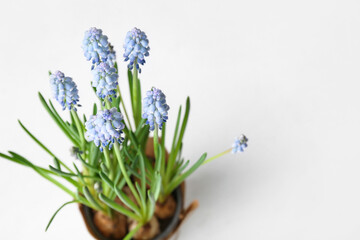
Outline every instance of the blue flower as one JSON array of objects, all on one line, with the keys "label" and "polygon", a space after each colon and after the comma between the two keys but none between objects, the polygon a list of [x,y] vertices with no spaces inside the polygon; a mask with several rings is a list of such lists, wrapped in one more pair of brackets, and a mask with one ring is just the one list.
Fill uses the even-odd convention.
[{"label": "blue flower", "polygon": [[64,73],[60,71],[56,71],[55,73],[50,75],[50,84],[52,89],[53,95],[54,98],[60,103],[64,111],[67,107],[69,110],[74,109],[76,112],[76,106],[80,106],[78,103],[79,99],[77,86],[73,80],[69,77],[65,77]]},{"label": "blue flower", "polygon": [[234,143],[232,147],[233,147],[232,152],[232,153],[243,152],[246,147],[248,146],[247,144],[248,140],[245,135],[241,135],[240,139],[239,137],[236,138]]},{"label": "blue flower", "polygon": [[117,75],[116,70],[114,67],[110,67],[108,63],[101,62],[96,68],[92,70],[93,76],[92,86],[96,88],[96,93],[99,98],[104,99],[108,97],[111,102],[111,97],[116,95],[116,90],[118,83],[118,73]]},{"label": "blue flower", "polygon": [[155,129],[155,122],[159,127],[159,129],[163,129],[162,128],[163,123],[167,121],[168,117],[168,111],[170,108],[166,103],[166,97],[160,89],[152,88],[152,90],[148,91],[147,90],[146,96],[143,100],[143,111],[142,118],[147,119],[146,124],[149,124],[151,132]]},{"label": "blue flower", "polygon": [[88,61],[91,60],[93,65],[92,69],[101,62],[107,62],[110,66],[114,66],[115,61],[116,59],[115,52],[113,49],[112,45],[108,42],[108,38],[107,36],[102,34],[102,30],[94,27],[86,31],[82,45],[83,51],[84,51],[84,55]]},{"label": "blue flower", "polygon": [[140,70],[139,64],[143,65],[145,62],[145,57],[149,56],[149,51],[150,49],[148,40],[146,34],[139,29],[135,28],[132,29],[132,30],[128,32],[126,36],[124,45],[123,45],[125,52],[123,56],[124,56],[125,60],[126,61],[130,60],[128,67],[132,71],[135,61],[137,62],[136,67],[139,71],[141,74],[141,68]]},{"label": "blue flower", "polygon": [[118,112],[116,108],[111,108],[110,110],[106,109],[107,110],[99,111],[96,115],[92,115],[89,119],[85,124],[86,130],[85,137],[87,141],[93,141],[97,147],[100,147],[100,151],[103,151],[103,147],[108,146],[109,150],[111,149],[116,140],[120,145],[124,139],[121,135],[125,126],[123,122],[123,118],[122,113]]}]

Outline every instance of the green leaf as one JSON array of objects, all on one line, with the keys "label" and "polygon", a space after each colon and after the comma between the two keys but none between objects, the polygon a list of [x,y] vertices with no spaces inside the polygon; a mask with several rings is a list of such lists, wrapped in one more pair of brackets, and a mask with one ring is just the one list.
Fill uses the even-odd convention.
[{"label": "green leaf", "polygon": [[51,110],[43,97],[40,92],[38,94],[41,102],[45,109],[55,122],[60,128],[63,132],[70,140],[75,146],[80,146],[80,142],[73,138],[73,136],[69,133],[69,129],[68,128],[62,120],[62,119],[57,117],[53,111]]},{"label": "green leaf", "polygon": [[86,198],[97,210],[104,211],[104,210],[94,198],[91,194],[89,190],[86,186],[83,186],[83,191],[84,195]]},{"label": "green leaf", "polygon": [[172,150],[172,151],[169,158],[168,163],[167,171],[166,176],[167,180],[169,180],[171,172],[172,172],[175,161],[177,154],[179,151],[182,144],[182,141],[185,131],[189,115],[190,107],[190,99],[191,98],[187,97],[186,106],[185,112],[180,132],[176,145],[175,150]]},{"label": "green leaf", "polygon": [[54,160],[54,164],[56,168],[56,169],[61,170],[61,168],[59,160],[55,157],[52,159]]},{"label": "green leaf", "polygon": [[57,163],[58,162],[65,167],[68,171],[72,172],[70,168],[56,157],[44,144],[40,141],[25,127],[19,119],[18,121],[21,127],[35,142],[52,157],[57,159]]},{"label": "green leaf", "polygon": [[161,187],[161,178],[162,180],[160,173],[158,172],[156,172],[154,178],[154,182],[151,187],[152,187],[151,190],[153,194],[154,199],[156,202],[158,198],[160,193]]},{"label": "green leaf", "polygon": [[100,171],[99,169],[94,166],[93,166],[90,164],[86,163],[84,159],[82,158],[80,153],[77,154],[79,160],[81,161],[84,166],[88,168],[97,173]]},{"label": "green leaf", "polygon": [[142,225],[139,221],[137,225],[137,226],[127,234],[123,240],[131,240],[132,238],[143,225],[143,223]]},{"label": "green leaf", "polygon": [[76,174],[68,173],[62,171],[58,169],[53,167],[50,165],[49,164],[49,169],[60,176],[69,177],[74,177],[78,176]]},{"label": "green leaf", "polygon": [[77,175],[79,179],[83,185],[87,185],[83,177],[83,176],[77,167],[75,163],[73,163],[74,168],[76,169]]},{"label": "green leaf", "polygon": [[18,122],[23,130],[44,150],[53,157],[56,157],[50,150],[35,137],[22,123],[19,119]]},{"label": "green leaf", "polygon": [[187,159],[186,163],[179,168],[178,173],[179,174],[184,171],[189,164],[191,162],[188,160]]},{"label": "green leaf", "polygon": [[182,109],[182,106],[180,106],[178,112],[177,120],[175,130],[173,139],[172,144],[171,153],[174,150],[175,146],[178,133],[178,132],[180,121]]},{"label": "green leaf", "polygon": [[145,161],[139,147],[138,154],[140,158],[140,163],[139,166],[140,164],[141,179],[140,177],[141,181],[141,189],[140,196],[141,194],[144,198],[146,194],[146,178],[145,165]]},{"label": "green leaf", "polygon": [[140,221],[140,217],[135,214],[129,210],[118,204],[112,200],[106,197],[105,195],[101,194],[99,196],[100,200],[110,207],[111,208],[127,216],[132,219],[137,220],[135,221]]},{"label": "green leaf", "polygon": [[105,166],[107,165],[102,162],[100,165],[100,166],[102,170],[102,172],[103,172],[108,175],[110,173],[107,167]]},{"label": "green leaf", "polygon": [[89,163],[89,164],[93,166],[98,166],[98,160],[100,157],[99,158],[100,153],[99,148],[92,142],[88,144],[90,144]]},{"label": "green leaf", "polygon": [[114,184],[104,172],[100,172],[99,174],[101,178],[109,187],[113,189],[114,188]]},{"label": "green leaf", "polygon": [[149,221],[152,217],[154,213],[155,207],[155,200],[153,196],[150,191],[150,190],[147,191],[148,195],[147,210],[147,221]]},{"label": "green leaf", "polygon": [[19,161],[22,161],[26,166],[30,167],[40,175],[60,188],[71,196],[74,197],[74,193],[62,184],[53,178],[49,176],[47,170],[45,171],[44,169],[33,164],[28,160],[16,153],[9,151],[10,154]]},{"label": "green leaf", "polygon": [[116,194],[123,203],[128,207],[134,211],[137,215],[141,216],[140,210],[136,205],[123,191],[116,187],[114,187]]},{"label": "green leaf", "polygon": [[64,207],[69,204],[79,202],[77,201],[73,200],[75,201],[71,201],[67,202],[64,204],[58,209],[56,211],[51,218],[46,227],[45,231],[47,231],[51,224],[53,220],[59,211]]},{"label": "green leaf", "polygon": [[140,196],[141,204],[142,206],[141,211],[142,209],[142,214],[145,214],[146,212],[146,191],[145,189],[145,193],[143,196],[142,191],[142,190],[138,183],[139,182],[135,182],[135,186]]},{"label": "green leaf", "polygon": [[64,127],[68,130],[70,134],[75,140],[80,141],[79,136],[79,135],[76,129],[75,128],[75,132],[72,128],[72,125],[65,123],[65,122],[62,118],[58,113],[53,105],[51,100],[49,100],[50,108],[51,106],[51,111],[53,112],[55,116]]},{"label": "green leaf", "polygon": [[183,174],[176,177],[172,180],[165,191],[166,196],[167,195],[169,194],[179,185],[191,174],[199,167],[200,167],[203,162],[205,161],[207,155],[205,152],[194,165],[184,173]]}]

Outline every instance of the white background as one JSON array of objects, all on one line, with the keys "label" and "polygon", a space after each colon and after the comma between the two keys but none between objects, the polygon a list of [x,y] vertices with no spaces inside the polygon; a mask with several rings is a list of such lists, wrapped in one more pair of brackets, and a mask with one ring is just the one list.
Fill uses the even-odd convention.
[{"label": "white background", "polygon": [[[78,84],[82,107],[79,111],[87,115],[91,113],[91,103],[97,100],[90,87],[90,63],[85,61],[81,47],[84,31],[93,26],[101,28],[115,47],[120,65],[120,87],[127,93],[126,64],[122,62],[122,43],[128,30],[135,26],[146,32],[150,41],[151,51],[141,75],[143,90],[155,86],[163,90],[171,107],[168,129],[171,136],[179,104],[184,104],[187,95],[191,95],[192,107],[185,142],[184,155],[195,161],[205,150],[211,156],[229,147],[235,136],[245,133],[250,140],[247,152],[237,155],[229,155],[204,166],[188,179],[187,202],[197,198],[201,205],[182,227],[179,240],[196,239],[360,239],[360,147],[359,81],[360,47],[360,1],[313,0],[293,1],[196,1],[192,0],[172,1],[37,1],[2,0],[0,4],[0,110],[0,151],[14,150],[45,167],[53,161],[27,137],[17,124],[18,118],[55,152],[68,162],[73,161],[69,155],[70,144],[43,109],[37,97],[37,91],[41,91],[47,98],[51,97],[47,71],[61,70]],[[60,212],[47,234],[44,229],[53,212],[63,203],[70,200],[66,194],[41,178],[29,169],[0,159],[0,239],[91,239],[85,228],[76,205],[66,207]]]}]

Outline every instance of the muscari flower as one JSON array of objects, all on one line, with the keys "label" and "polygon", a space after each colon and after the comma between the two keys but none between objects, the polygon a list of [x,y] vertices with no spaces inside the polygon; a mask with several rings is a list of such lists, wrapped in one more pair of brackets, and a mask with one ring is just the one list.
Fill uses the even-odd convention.
[{"label": "muscari flower", "polygon": [[50,84],[52,89],[53,95],[54,98],[60,103],[64,111],[67,107],[69,110],[74,109],[76,112],[76,106],[80,106],[78,103],[79,99],[77,86],[73,80],[69,77],[65,77],[64,73],[60,71],[56,71],[55,73],[50,75]]},{"label": "muscari flower", "polygon": [[107,36],[102,34],[102,30],[94,27],[93,27],[86,31],[85,34],[83,41],[82,46],[84,53],[84,55],[88,61],[91,60],[93,65],[92,69],[101,62],[107,62],[110,66],[114,66],[115,60],[115,52],[113,49],[112,45],[108,42],[108,38]]},{"label": "muscari flower", "polygon": [[147,90],[146,96],[143,100],[143,111],[142,118],[147,119],[146,124],[149,124],[151,132],[155,129],[155,122],[159,127],[159,129],[163,129],[162,128],[163,123],[167,121],[168,117],[168,111],[170,108],[166,103],[166,97],[160,89],[152,88],[152,90],[148,91]]},{"label": "muscari flower", "polygon": [[118,83],[118,73],[117,75],[116,70],[113,66],[112,68],[108,63],[101,62],[96,68],[92,70],[93,76],[92,86],[96,88],[96,93],[98,97],[104,99],[108,97],[111,102],[111,96],[115,97],[116,95],[116,90]]},{"label": "muscari flower", "polygon": [[136,60],[136,67],[139,71],[141,74],[141,68],[140,70],[139,64],[143,65],[145,62],[145,57],[149,56],[149,51],[150,49],[148,40],[146,34],[139,29],[135,28],[132,29],[132,30],[128,32],[126,36],[124,45],[123,46],[125,50],[124,56],[125,60],[126,61],[130,60],[128,67],[131,71],[132,70],[135,62]]},{"label": "muscari flower", "polygon": [[248,146],[247,144],[248,140],[245,135],[241,135],[241,137],[238,137],[236,138],[234,143],[232,147],[233,147],[232,152],[232,153],[243,152],[246,147]]},{"label": "muscari flower", "polygon": [[108,146],[109,150],[111,149],[116,140],[120,145],[124,139],[121,135],[125,126],[123,122],[123,118],[122,113],[118,112],[116,108],[111,108],[110,110],[108,109],[101,111],[99,111],[96,115],[92,115],[89,119],[85,124],[86,130],[85,136],[87,141],[93,141],[98,148],[99,146],[102,153],[104,147]]}]

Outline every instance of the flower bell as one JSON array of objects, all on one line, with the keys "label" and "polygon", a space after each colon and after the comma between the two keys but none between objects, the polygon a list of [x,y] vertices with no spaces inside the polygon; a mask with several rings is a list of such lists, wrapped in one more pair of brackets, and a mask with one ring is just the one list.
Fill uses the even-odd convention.
[{"label": "flower bell", "polygon": [[64,73],[60,71],[56,71],[55,73],[50,75],[50,84],[52,89],[53,95],[54,98],[60,103],[64,111],[67,107],[70,110],[74,109],[76,112],[76,106],[81,106],[78,104],[79,100],[78,91],[77,86],[73,80],[69,77],[65,77]]},{"label": "flower bell", "polygon": [[132,30],[128,32],[126,36],[124,45],[123,45],[125,52],[123,56],[124,56],[125,60],[126,61],[130,60],[128,67],[131,71],[132,70],[135,62],[136,60],[136,67],[139,71],[141,74],[141,68],[140,70],[139,64],[143,65],[145,62],[145,57],[149,56],[149,51],[150,49],[148,40],[146,34],[139,29],[135,28],[132,29]]},{"label": "flower bell", "polygon": [[143,111],[142,118],[147,119],[146,124],[149,124],[151,132],[155,129],[155,122],[159,127],[159,129],[163,129],[162,128],[163,123],[167,121],[168,117],[168,111],[170,108],[166,103],[166,97],[160,89],[152,88],[152,90],[148,91],[147,90],[146,96],[143,100]]},{"label": "flower bell", "polygon": [[123,118],[122,113],[118,112],[116,108],[107,109],[99,112],[95,115],[92,115],[89,119],[85,124],[86,130],[85,136],[88,141],[93,141],[97,147],[100,147],[100,151],[103,151],[103,147],[107,147],[108,145],[109,150],[111,149],[116,140],[120,145],[124,139],[121,135],[125,126],[123,122]]}]

